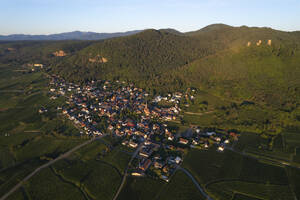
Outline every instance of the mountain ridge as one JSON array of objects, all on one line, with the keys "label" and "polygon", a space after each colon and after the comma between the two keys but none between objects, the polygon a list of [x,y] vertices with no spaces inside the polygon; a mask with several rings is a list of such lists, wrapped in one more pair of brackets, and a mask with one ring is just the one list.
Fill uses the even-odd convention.
[{"label": "mountain ridge", "polygon": [[[112,33],[104,32],[100,33],[91,31],[80,31],[76,30],[76,31],[57,33],[51,34],[36,34],[38,35],[30,34],[20,34],[0,35],[0,41],[39,41],[48,40],[52,41],[61,40],[100,40],[113,38],[133,35],[139,33],[149,30],[155,30],[157,29],[149,29],[134,30],[122,32],[110,32]],[[277,31],[291,33],[295,35],[300,37],[300,31],[284,31],[273,29],[269,27],[251,27],[243,25],[244,26],[233,26],[225,24],[219,23],[215,23],[217,24],[212,24],[199,29],[194,31],[182,32],[177,30],[173,28],[167,28],[158,29],[156,30],[162,32],[180,35],[192,36],[196,36],[200,34],[211,32],[217,32],[223,30],[246,29],[261,29]]]},{"label": "mountain ridge", "polygon": [[99,40],[125,36],[136,34],[142,31],[143,30],[135,30],[131,31],[122,32],[108,33],[104,33],[90,32],[76,31],[60,33],[56,34],[40,35],[21,34],[1,35],[0,36],[0,41],[23,41],[30,40],[34,41],[43,40]]}]

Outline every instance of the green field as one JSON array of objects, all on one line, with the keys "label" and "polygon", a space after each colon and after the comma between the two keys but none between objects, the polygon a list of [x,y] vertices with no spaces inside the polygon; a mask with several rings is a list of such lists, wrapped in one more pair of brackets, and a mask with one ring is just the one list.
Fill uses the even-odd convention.
[{"label": "green field", "polygon": [[61,177],[62,180],[69,182],[81,189],[85,194],[93,199],[111,199],[115,193],[118,187],[121,180],[121,177],[117,170],[109,164],[103,162],[92,160],[88,161],[72,160],[67,160],[62,162],[58,163],[53,167],[56,174]]},{"label": "green field", "polygon": [[288,200],[293,198],[293,192],[289,187],[289,178],[284,168],[260,162],[254,159],[255,158],[246,157],[231,151],[226,151],[223,153],[216,152],[213,148],[208,150],[191,150],[185,158],[183,166],[190,170],[201,184],[201,185],[206,187],[207,192],[217,199],[231,199],[236,193],[251,197],[262,199],[281,199],[286,196]]},{"label": "green field", "polygon": [[175,175],[174,175],[169,183],[163,182],[165,181],[155,179],[142,177],[143,178],[127,177],[126,183],[119,196],[117,200],[125,200],[129,199],[136,200],[142,199],[143,200],[162,200],[160,199],[188,200],[192,199],[199,200],[203,200],[205,199],[197,189],[193,182],[192,182],[188,176],[181,171],[177,171]]},{"label": "green field", "polygon": [[64,181],[54,174],[51,170],[51,169],[48,168],[43,170],[38,174],[30,179],[25,185],[25,187],[31,199],[35,200],[60,199],[70,199],[68,200],[75,199],[84,199],[84,195],[82,193],[79,188],[74,187],[74,185],[65,181]]},{"label": "green field", "polygon": [[[46,71],[57,74],[69,81],[81,83],[91,79],[124,80],[144,89],[151,95],[164,95],[169,93],[189,91],[189,95],[184,96],[180,103],[180,107],[183,111],[176,121],[168,123],[172,132],[183,132],[192,125],[204,128],[214,128],[229,131],[234,129],[242,133],[238,140],[232,144],[233,151],[217,152],[215,146],[207,150],[191,149],[184,154],[183,167],[190,171],[204,190],[215,200],[286,200],[300,198],[300,144],[299,49],[299,33],[289,33],[262,28],[234,27],[223,25],[214,25],[203,30],[181,35],[165,31],[147,30],[135,35],[103,41],[87,42],[66,41],[58,42],[9,42],[0,44],[0,197],[8,191],[36,168],[53,159],[86,140],[72,124],[57,112],[56,107],[64,105],[65,99],[61,97],[54,101],[49,99]],[[28,181],[8,199],[14,200],[79,199],[93,200],[112,199],[120,184],[133,150],[120,145],[121,139],[106,136],[102,141],[98,140],[84,147],[68,157],[41,171]],[[125,185],[120,194],[119,199],[148,200],[172,199],[177,200],[204,199],[188,176],[181,171],[177,171],[169,183],[148,177],[140,178],[128,177]],[[267,45],[244,47],[248,41],[255,41],[259,39],[265,40],[272,39],[272,46]],[[45,69],[32,72],[25,64],[38,62],[46,65]],[[107,63],[89,63],[90,58],[99,54],[106,57]],[[55,58],[49,54],[61,48],[69,54],[62,58]],[[48,108],[48,113],[39,114],[38,110],[42,107]],[[13,46],[17,51],[10,52],[6,50]],[[162,101],[160,105],[171,105]],[[193,100],[188,97],[192,94],[195,98]],[[190,88],[195,88],[193,94]]]},{"label": "green field", "polygon": [[140,178],[128,177],[126,181],[125,185],[119,195],[118,200],[125,200],[129,199],[136,200],[140,199],[147,200],[151,200],[156,199],[156,198],[166,183],[165,183],[160,180],[156,180],[149,178]]},{"label": "green field", "polygon": [[[10,66],[0,66],[0,74],[1,78],[0,83],[0,140],[0,196],[1,196],[37,167],[65,152],[75,146],[85,141],[78,137],[68,137],[64,135],[71,135],[79,133],[71,124],[57,116],[56,111],[57,102],[52,102],[47,95],[47,80],[42,72],[30,73],[19,72],[20,66]],[[21,192],[16,193],[10,199],[16,199],[23,196],[26,200],[26,194],[30,191],[23,187]],[[42,115],[37,112],[43,106],[47,106],[49,112]],[[57,181],[54,177],[52,180]],[[39,199],[39,196],[34,198]],[[37,179],[33,179],[35,182]]]},{"label": "green field", "polygon": [[287,168],[287,172],[289,175],[291,188],[293,189],[294,193],[298,200],[300,197],[300,169],[291,168]]},{"label": "green field", "polygon": [[236,194],[243,194],[244,196],[256,199],[262,199],[266,200],[271,199],[282,200],[280,199],[290,200],[288,199],[293,200],[294,198],[293,194],[289,187],[289,186],[276,185],[268,184],[261,184],[253,182],[231,181],[224,181],[216,183],[208,185],[208,189],[211,193],[212,192],[217,199],[223,199],[221,200],[231,199],[233,195],[235,199],[236,197],[237,199]]},{"label": "green field", "polygon": [[171,183],[166,184],[162,190],[161,191],[157,199],[165,199],[184,200],[188,200],[192,199],[199,200],[206,200],[198,190],[190,178],[185,174],[181,171],[177,171],[176,173],[170,182]]}]

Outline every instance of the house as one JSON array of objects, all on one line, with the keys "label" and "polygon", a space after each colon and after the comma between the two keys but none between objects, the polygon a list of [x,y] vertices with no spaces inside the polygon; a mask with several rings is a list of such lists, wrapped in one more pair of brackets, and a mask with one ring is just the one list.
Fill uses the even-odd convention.
[{"label": "house", "polygon": [[48,110],[44,108],[40,108],[38,112],[41,114],[47,112]]},{"label": "house", "polygon": [[173,141],[174,140],[174,136],[172,135],[171,134],[168,138],[168,140]]},{"label": "house", "polygon": [[147,116],[150,115],[150,111],[147,106],[144,108],[144,112]]},{"label": "house", "polygon": [[267,44],[270,46],[272,45],[272,40],[268,40]]},{"label": "house", "polygon": [[113,130],[114,127],[111,125],[109,125],[108,128],[110,131]]},{"label": "house", "polygon": [[171,132],[167,129],[165,129],[165,135],[167,136],[171,136]]},{"label": "house", "polygon": [[163,99],[162,98],[161,96],[157,96],[154,100],[155,102],[159,102]]},{"label": "house", "polygon": [[92,132],[96,135],[101,135],[103,134],[99,131],[97,130]]},{"label": "house", "polygon": [[175,147],[172,145],[167,145],[166,148],[171,150],[175,150]]},{"label": "house", "polygon": [[139,168],[144,171],[145,171],[150,167],[151,163],[152,163],[150,159],[147,159]]},{"label": "house", "polygon": [[139,153],[139,155],[146,158],[150,157],[153,152],[153,150],[151,148],[147,147],[143,148]]},{"label": "house", "polygon": [[218,151],[222,151],[220,152],[224,151],[225,147],[224,149],[224,146],[219,146],[218,149]]},{"label": "house", "polygon": [[118,128],[115,132],[115,134],[119,137],[120,137],[124,136],[124,132],[123,131],[119,131]]},{"label": "house", "polygon": [[151,129],[156,130],[160,128],[159,125],[155,124],[153,124],[153,128]]},{"label": "house", "polygon": [[204,148],[208,148],[209,146],[206,142],[204,145]]},{"label": "house", "polygon": [[167,176],[163,175],[160,177],[167,182],[169,182],[169,178]]},{"label": "house", "polygon": [[229,135],[235,139],[233,140],[238,140],[238,134],[234,133],[235,132],[230,132]]},{"label": "house", "polygon": [[179,142],[180,144],[184,144],[184,145],[188,144],[189,141],[188,140],[183,138],[179,138]]},{"label": "house", "polygon": [[130,127],[135,127],[135,124],[131,122],[127,122],[127,126]]},{"label": "house", "polygon": [[[170,115],[167,116],[165,116],[165,120],[170,121],[174,118]],[[175,119],[176,119],[176,118],[175,117]]]},{"label": "house", "polygon": [[138,144],[132,141],[130,141],[129,144],[130,147],[135,148],[139,145]]},{"label": "house", "polygon": [[147,140],[143,143],[145,143],[145,145],[151,145],[153,143],[149,140]]},{"label": "house", "polygon": [[193,145],[198,145],[199,143],[197,140],[193,139],[192,142]]},{"label": "house", "polygon": [[178,156],[175,158],[175,162],[178,164],[183,160]]},{"label": "house", "polygon": [[60,50],[53,53],[53,55],[57,57],[61,57],[66,56],[66,53],[62,50]]},{"label": "house", "polygon": [[36,67],[40,67],[43,68],[43,64],[35,64],[32,66]]},{"label": "house", "polygon": [[212,136],[217,134],[214,132],[206,132],[207,137],[208,136]]},{"label": "house", "polygon": [[262,41],[260,40],[255,44],[258,46],[260,46],[262,43]]},{"label": "house", "polygon": [[160,162],[156,161],[154,163],[154,167],[157,169],[161,169],[163,166],[164,165]]},{"label": "house", "polygon": [[164,173],[168,173],[169,172],[169,168],[166,164],[166,166],[164,166],[162,170]]},{"label": "house", "polygon": [[145,174],[135,171],[137,172],[132,172],[131,175],[134,176],[143,176]]}]

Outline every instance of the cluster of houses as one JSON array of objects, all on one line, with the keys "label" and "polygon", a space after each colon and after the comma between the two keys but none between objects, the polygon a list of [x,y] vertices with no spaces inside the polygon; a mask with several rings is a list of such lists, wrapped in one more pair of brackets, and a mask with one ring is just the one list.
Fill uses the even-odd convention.
[{"label": "cluster of houses", "polygon": [[[80,128],[82,134],[86,134],[90,136],[102,135],[103,131],[121,139],[124,146],[135,149],[140,147],[139,151],[135,159],[136,161],[134,166],[131,170],[131,174],[135,176],[142,176],[146,174],[150,174],[168,181],[170,177],[182,161],[185,152],[187,148],[207,148],[214,144],[218,145],[218,150],[223,151],[225,146],[233,136],[226,136],[218,134],[214,132],[204,132],[199,129],[194,129],[188,134],[179,134],[175,131],[168,128],[167,121],[176,120],[180,111],[179,104],[183,95],[180,93],[171,94],[166,97],[156,96],[153,101],[148,93],[143,90],[125,82],[117,81],[112,82],[108,81],[92,81],[83,86],[72,83],[68,83],[58,76],[52,75],[49,87],[50,98],[54,100],[62,95],[65,100],[65,106],[56,108],[69,119],[72,120],[77,127]],[[164,107],[157,104],[160,100],[166,100],[172,102],[172,106]]]},{"label": "cluster of houses", "polygon": [[229,144],[231,141],[235,141],[238,140],[238,134],[234,132],[219,133],[212,131],[201,131],[199,130],[201,129],[197,128],[194,133],[191,137],[187,137],[189,138],[189,143],[191,148],[199,148],[206,149],[214,145],[215,146],[217,147],[217,151],[223,152],[225,150],[225,146]]},{"label": "cluster of houses", "polygon": [[[161,126],[153,125],[152,130],[152,134],[145,140],[141,149],[137,157],[137,166],[133,169],[131,174],[135,176],[143,176],[147,170],[152,172],[150,174],[154,175],[168,182],[170,177],[183,160],[186,150],[190,148],[207,149],[213,146],[216,146],[217,151],[222,152],[225,150],[225,146],[229,144],[232,141],[238,139],[238,134],[231,132],[227,133],[222,133],[211,131],[202,131],[198,128],[192,128],[185,132],[186,133],[179,134],[168,130],[167,126]],[[122,144],[127,145],[132,148],[137,148],[139,142],[137,137],[127,137]],[[157,141],[157,137],[162,138]],[[153,130],[154,126],[156,130]]]},{"label": "cluster of houses", "polygon": [[[150,95],[141,89],[136,87],[132,84],[122,83],[118,81],[114,82],[104,81],[93,81],[83,87],[72,83],[68,83],[56,76],[52,76],[49,91],[51,95],[50,99],[56,99],[60,95],[65,96],[67,106],[62,109],[63,114],[67,115],[68,118],[74,121],[76,125],[81,126],[86,132],[86,134],[100,134],[96,129],[97,125],[101,120],[105,119],[105,123],[109,131],[118,136],[129,135],[136,132],[138,126],[147,128],[149,121],[154,119],[161,120],[175,120],[180,109],[176,105],[168,108],[161,108],[148,104],[146,98]],[[137,116],[138,119],[134,120],[128,117],[129,114]],[[139,135],[148,134],[144,132]]]},{"label": "cluster of houses", "polygon": [[173,172],[177,166],[177,165],[181,163],[183,153],[183,149],[169,149],[166,143],[167,139],[166,138],[165,132],[168,131],[166,124],[157,122],[155,123],[143,120],[142,122],[137,123],[137,125],[132,133],[126,135],[123,140],[122,145],[127,146],[130,148],[137,148],[142,143],[141,149],[140,149],[136,158],[136,165],[132,170],[131,174],[135,176],[143,176],[147,172],[165,180],[168,181],[170,176]]},{"label": "cluster of houses", "polygon": [[[152,102],[156,103],[165,102],[171,104],[175,104],[178,108],[179,103],[181,102],[183,98],[188,101],[193,101],[195,98],[194,93],[195,95],[196,91],[197,90],[189,88],[186,92],[185,94],[181,93],[182,92],[177,92],[173,94],[170,93],[166,96],[160,96],[160,95],[155,97]],[[189,104],[186,103],[184,106],[189,107]]]}]

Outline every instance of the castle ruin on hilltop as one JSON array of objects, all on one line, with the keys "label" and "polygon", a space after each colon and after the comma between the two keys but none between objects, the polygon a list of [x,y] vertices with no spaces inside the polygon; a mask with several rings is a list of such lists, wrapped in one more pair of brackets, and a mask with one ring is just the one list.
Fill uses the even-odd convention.
[{"label": "castle ruin on hilltop", "polygon": [[[258,46],[262,45],[262,40],[258,40],[256,43],[256,46]],[[270,46],[272,45],[272,41],[270,38],[267,42],[267,45]],[[250,47],[252,43],[249,41],[247,43],[247,47]]]}]

